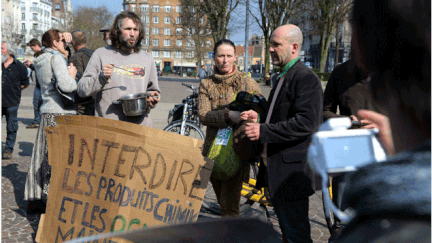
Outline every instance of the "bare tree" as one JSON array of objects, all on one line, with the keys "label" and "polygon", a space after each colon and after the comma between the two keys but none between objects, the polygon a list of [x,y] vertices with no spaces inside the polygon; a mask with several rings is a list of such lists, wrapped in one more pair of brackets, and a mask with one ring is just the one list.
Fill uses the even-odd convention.
[{"label": "bare tree", "polygon": [[87,40],[87,47],[91,49],[96,49],[103,46],[107,44],[103,41],[102,36],[99,30],[103,27],[108,23],[109,23],[113,16],[108,10],[105,6],[96,8],[90,7],[81,6],[75,11],[73,21],[73,30],[81,30],[85,33]]},{"label": "bare tree", "polygon": [[329,47],[330,47],[331,37],[335,35],[336,28],[347,19],[352,9],[352,0],[309,0],[308,3],[308,12],[313,22],[315,31],[320,37],[320,72],[324,72],[326,66]]},{"label": "bare tree", "polygon": [[175,20],[175,26],[182,29],[182,33],[175,33],[180,34],[185,41],[186,46],[190,46],[194,49],[199,67],[204,63],[202,61],[207,53],[211,51],[211,44],[212,32],[211,27],[206,15],[203,11],[197,11],[197,8],[194,6],[195,0],[181,0],[182,11],[178,17],[180,18]]},{"label": "bare tree", "polygon": [[211,30],[211,34],[213,38],[214,42],[227,37],[228,31],[228,25],[230,21],[231,15],[234,10],[239,4],[241,0],[190,0],[188,6],[195,8],[195,13],[202,12],[207,16],[207,20],[210,26]]},{"label": "bare tree", "polygon": [[272,31],[278,27],[286,24],[295,20],[299,17],[302,12],[300,10],[304,4],[304,0],[255,0],[255,6],[258,6],[258,9],[253,9],[249,10],[251,14],[256,21],[263,32],[265,43],[265,73],[268,74],[269,73],[270,55],[269,51],[270,43],[269,44],[271,31]]}]

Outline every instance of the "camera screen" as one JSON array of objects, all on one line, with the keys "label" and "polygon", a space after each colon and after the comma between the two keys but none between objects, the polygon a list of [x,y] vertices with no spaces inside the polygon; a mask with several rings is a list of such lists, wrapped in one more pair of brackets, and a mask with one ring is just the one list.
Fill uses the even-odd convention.
[{"label": "camera screen", "polygon": [[337,137],[327,138],[323,140],[324,153],[326,157],[327,165],[329,169],[340,168],[343,172],[345,167],[354,166],[359,166],[364,164],[369,163],[375,160],[371,138],[370,136],[350,136],[346,137]]}]

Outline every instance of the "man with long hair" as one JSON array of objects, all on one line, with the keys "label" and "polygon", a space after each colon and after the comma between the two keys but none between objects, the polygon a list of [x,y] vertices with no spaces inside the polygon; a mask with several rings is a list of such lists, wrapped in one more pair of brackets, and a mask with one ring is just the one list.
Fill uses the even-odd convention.
[{"label": "man with long hair", "polygon": [[156,66],[151,54],[141,50],[141,42],[144,37],[144,29],[140,19],[134,12],[125,11],[117,15],[111,27],[110,32],[111,45],[97,49],[93,54],[83,75],[78,84],[78,94],[82,97],[87,97],[91,96],[95,97],[95,116],[130,122],[147,126],[152,125],[149,113],[139,116],[128,116],[124,114],[120,104],[113,104],[113,102],[126,95],[142,93],[149,93],[148,102],[149,107],[153,109],[159,101],[160,90],[158,84]]}]

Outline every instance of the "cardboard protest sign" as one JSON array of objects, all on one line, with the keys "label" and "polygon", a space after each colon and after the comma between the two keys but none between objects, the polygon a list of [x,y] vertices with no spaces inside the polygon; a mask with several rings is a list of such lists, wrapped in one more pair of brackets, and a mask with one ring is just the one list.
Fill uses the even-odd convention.
[{"label": "cardboard protest sign", "polygon": [[[59,126],[47,128],[49,162],[52,167],[52,173],[46,213],[41,235],[41,242],[62,242],[80,237],[109,232],[118,232],[144,228],[159,225],[170,225],[196,221],[211,173],[214,161],[204,158],[201,154],[202,141],[168,132],[130,123],[101,118],[85,116],[62,116],[57,119]],[[127,242],[123,240],[107,239],[100,242]]]}]

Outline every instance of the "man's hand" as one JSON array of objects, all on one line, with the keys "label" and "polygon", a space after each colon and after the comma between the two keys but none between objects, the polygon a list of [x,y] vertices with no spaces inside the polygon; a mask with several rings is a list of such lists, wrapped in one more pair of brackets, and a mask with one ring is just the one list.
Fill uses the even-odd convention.
[{"label": "man's hand", "polygon": [[102,73],[105,78],[106,79],[108,80],[112,75],[114,67],[114,64],[110,63],[112,64],[106,64],[104,65]]},{"label": "man's hand", "polygon": [[256,124],[258,120],[258,113],[253,110],[247,110],[249,111],[245,111],[240,114],[240,119],[243,120],[247,120],[248,118],[252,119]]},{"label": "man's hand", "polygon": [[150,94],[151,96],[148,97],[149,104],[151,108],[154,108],[159,101],[160,101],[160,97],[159,92],[155,91],[151,91]]},{"label": "man's hand", "polygon": [[378,137],[384,149],[388,155],[392,155],[395,154],[395,150],[392,135],[390,124],[388,117],[376,112],[368,110],[359,110],[358,115],[362,118],[363,118],[361,121],[372,124],[378,128],[379,132]]},{"label": "man's hand", "polygon": [[256,123],[247,123],[246,125],[245,132],[246,136],[252,141],[255,141],[259,139],[260,133],[260,124]]}]

